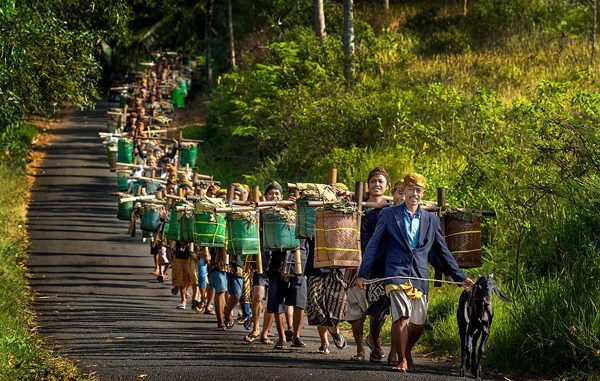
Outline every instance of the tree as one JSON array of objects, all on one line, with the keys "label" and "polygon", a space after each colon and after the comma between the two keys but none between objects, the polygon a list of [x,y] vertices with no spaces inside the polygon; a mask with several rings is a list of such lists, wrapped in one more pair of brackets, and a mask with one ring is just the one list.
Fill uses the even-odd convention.
[{"label": "tree", "polygon": [[314,23],[315,35],[322,40],[323,40],[326,34],[325,29],[325,20],[323,0],[313,0],[313,19]]},{"label": "tree", "polygon": [[211,86],[213,81],[213,77],[211,61],[211,29],[213,5],[213,0],[206,0],[205,15],[205,64],[206,74],[207,88],[207,92],[210,92]]},{"label": "tree", "polygon": [[355,65],[354,61],[355,51],[354,37],[353,18],[353,0],[344,0],[343,7],[343,18],[344,22],[343,29],[344,62],[344,74],[348,82],[352,82],[354,80],[355,72]]},{"label": "tree", "polygon": [[229,58],[231,69],[234,70],[236,69],[236,60],[235,49],[234,36],[233,23],[232,4],[232,0],[227,0],[227,30],[228,34],[229,52]]},{"label": "tree", "polygon": [[389,0],[382,0],[382,3],[386,12],[387,11],[389,10]]}]

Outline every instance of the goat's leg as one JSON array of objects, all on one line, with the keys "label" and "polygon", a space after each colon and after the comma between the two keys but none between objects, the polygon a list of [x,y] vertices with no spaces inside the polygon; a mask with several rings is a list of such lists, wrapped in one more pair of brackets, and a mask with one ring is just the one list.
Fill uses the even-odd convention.
[{"label": "goat's leg", "polygon": [[460,365],[459,374],[460,377],[464,377],[467,368],[465,367],[466,349],[466,326],[462,326],[460,327],[459,328],[459,333],[461,344],[461,361]]},{"label": "goat's leg", "polygon": [[477,360],[476,365],[474,365],[475,369],[475,373],[473,375],[478,379],[482,378],[481,377],[481,364],[480,366],[481,358],[485,353],[485,349],[486,343],[489,337],[489,332],[486,328],[482,333],[477,356]]},{"label": "goat's leg", "polygon": [[471,374],[475,377],[477,377],[477,351],[476,349],[479,339],[481,335],[481,331],[482,330],[478,329],[474,332],[472,339],[472,343],[470,355],[471,355],[470,368]]},{"label": "goat's leg", "polygon": [[471,362],[472,354],[472,353],[474,349],[474,344],[473,340],[474,336],[477,331],[477,329],[470,325],[469,325],[467,329],[466,336],[466,347],[465,360],[466,358],[465,370],[471,368],[472,360]]}]

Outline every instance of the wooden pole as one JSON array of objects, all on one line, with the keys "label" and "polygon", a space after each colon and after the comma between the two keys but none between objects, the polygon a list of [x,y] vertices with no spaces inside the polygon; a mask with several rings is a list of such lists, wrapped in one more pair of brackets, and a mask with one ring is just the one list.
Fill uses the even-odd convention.
[{"label": "wooden pole", "polygon": [[332,185],[336,183],[337,183],[337,169],[335,168],[330,168],[329,172],[328,181],[329,184]]},{"label": "wooden pole", "polygon": [[[256,267],[258,275],[263,273],[262,253],[259,252],[256,256]],[[260,190],[259,186],[255,186],[253,187],[252,198],[252,202],[256,204],[260,203]],[[260,235],[260,222],[261,218],[260,213],[261,212],[257,211],[257,227],[259,234],[259,249],[261,244]]]},{"label": "wooden pole", "polygon": [[[441,229],[443,234],[446,235],[446,229],[445,218],[442,214],[445,208],[446,202],[446,189],[442,187],[437,188],[437,202],[439,209],[439,215],[441,223]],[[434,276],[435,281],[434,282],[434,287],[441,287],[441,282],[438,281],[442,279],[442,274],[439,270],[435,269]]]}]

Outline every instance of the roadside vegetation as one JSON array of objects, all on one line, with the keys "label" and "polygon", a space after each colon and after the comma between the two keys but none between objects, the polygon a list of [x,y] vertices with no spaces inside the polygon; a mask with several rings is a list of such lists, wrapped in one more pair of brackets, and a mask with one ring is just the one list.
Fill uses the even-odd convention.
[{"label": "roadside vegetation", "polygon": [[[597,214],[600,154],[600,71],[593,59],[590,41],[592,18],[590,3],[558,0],[502,2],[483,0],[470,2],[466,15],[460,2],[400,2],[385,13],[378,2],[362,2],[355,15],[356,76],[349,81],[344,75],[341,28],[341,6],[326,2],[327,38],[315,38],[311,25],[310,2],[292,9],[282,19],[287,27],[270,34],[266,28],[249,35],[241,47],[259,39],[266,49],[250,49],[240,70],[221,75],[209,104],[208,126],[196,129],[196,135],[206,140],[206,170],[232,180],[244,177],[251,184],[267,184],[270,180],[323,181],[328,167],[337,167],[339,180],[349,184],[365,179],[371,168],[382,164],[396,179],[413,170],[428,177],[430,198],[435,198],[435,187],[445,186],[450,205],[497,210],[498,217],[484,221],[484,267],[470,271],[471,275],[494,273],[502,288],[514,298],[512,303],[495,302],[496,316],[484,365],[515,376],[590,377],[600,370],[600,254],[596,232],[600,226]],[[455,314],[460,290],[445,286],[431,292],[431,326],[421,343],[421,350],[444,357],[460,355]]]}]

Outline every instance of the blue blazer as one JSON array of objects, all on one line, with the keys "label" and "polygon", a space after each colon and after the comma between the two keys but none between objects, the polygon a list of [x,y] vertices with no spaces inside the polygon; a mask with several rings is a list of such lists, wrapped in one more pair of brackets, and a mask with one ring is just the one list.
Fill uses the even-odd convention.
[{"label": "blue blazer", "polygon": [[[447,247],[441,228],[440,219],[434,214],[421,209],[419,238],[416,249],[411,249],[409,243],[403,215],[405,208],[404,203],[398,206],[385,208],[381,212],[375,230],[364,251],[358,277],[368,279],[374,263],[381,256],[386,256],[384,277],[405,276],[424,278],[429,278],[428,271],[428,262],[441,271],[450,276],[456,281],[463,282],[466,278],[466,274],[460,270],[454,258]],[[411,280],[412,284],[427,295],[428,289],[428,281]],[[401,284],[408,281],[402,277],[384,281],[388,284]]]}]

